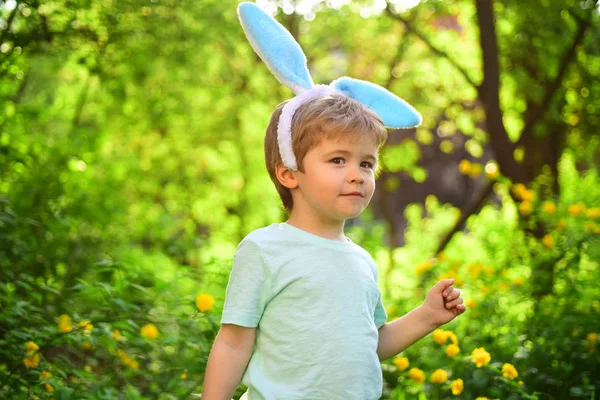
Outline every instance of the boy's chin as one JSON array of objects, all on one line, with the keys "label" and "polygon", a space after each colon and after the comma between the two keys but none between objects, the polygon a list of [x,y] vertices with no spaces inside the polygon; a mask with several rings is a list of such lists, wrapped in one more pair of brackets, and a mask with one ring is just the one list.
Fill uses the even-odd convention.
[{"label": "boy's chin", "polygon": [[357,217],[365,210],[363,209],[359,211],[348,211],[343,213],[343,215],[342,215],[344,220],[348,219],[352,219]]}]

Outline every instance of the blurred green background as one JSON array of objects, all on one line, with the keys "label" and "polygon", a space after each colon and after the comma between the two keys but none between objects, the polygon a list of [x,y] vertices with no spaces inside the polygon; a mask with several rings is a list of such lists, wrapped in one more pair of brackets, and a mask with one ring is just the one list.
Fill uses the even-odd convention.
[{"label": "blurred green background", "polygon": [[[264,166],[263,137],[271,113],[277,104],[294,95],[271,75],[247,42],[236,16],[237,0],[22,1],[0,1],[0,398],[199,399],[209,352],[217,331],[233,255],[239,241],[250,231],[287,218]],[[380,158],[384,168],[368,211],[347,223],[347,235],[368,250],[378,262],[381,289],[390,321],[420,305],[428,289],[439,279],[454,276],[468,309],[462,316],[383,364],[385,399],[594,399],[600,386],[598,338],[600,327],[600,180],[598,176],[600,117],[600,17],[598,1],[503,1],[265,0],[257,2],[286,26],[304,48],[315,83],[327,83],[343,75],[375,82],[407,100],[424,116],[419,129],[392,131]]]}]

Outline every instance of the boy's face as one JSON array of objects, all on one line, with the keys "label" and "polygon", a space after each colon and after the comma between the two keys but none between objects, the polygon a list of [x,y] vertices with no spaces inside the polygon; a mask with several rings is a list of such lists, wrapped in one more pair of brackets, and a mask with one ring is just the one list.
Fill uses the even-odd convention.
[{"label": "boy's face", "polygon": [[325,221],[341,221],[358,216],[368,205],[375,189],[375,180],[374,173],[377,166],[378,144],[375,138],[367,135],[348,134],[337,139],[324,139],[307,153],[303,159],[304,173],[299,171],[294,173],[298,185],[293,191],[294,209],[298,208],[304,213],[308,212]]}]

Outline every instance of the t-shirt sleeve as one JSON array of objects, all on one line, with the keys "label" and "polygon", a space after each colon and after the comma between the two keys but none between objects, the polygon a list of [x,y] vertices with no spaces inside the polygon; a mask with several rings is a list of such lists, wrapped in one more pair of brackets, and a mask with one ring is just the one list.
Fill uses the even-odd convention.
[{"label": "t-shirt sleeve", "polygon": [[248,327],[257,327],[270,297],[271,275],[267,264],[258,244],[246,238],[239,244],[234,256],[234,260],[227,287],[221,322]]},{"label": "t-shirt sleeve", "polygon": [[[374,316],[374,321],[377,329],[384,325],[387,320],[387,314],[384,306],[382,301],[382,297],[381,292],[378,301],[376,305]],[[376,265],[373,260],[373,269],[375,280],[375,282],[378,282],[378,270]]]},{"label": "t-shirt sleeve", "polygon": [[382,302],[381,295],[379,297],[378,303],[377,303],[374,315],[374,321],[376,325],[377,329],[384,325],[387,319],[387,315],[384,307]]}]

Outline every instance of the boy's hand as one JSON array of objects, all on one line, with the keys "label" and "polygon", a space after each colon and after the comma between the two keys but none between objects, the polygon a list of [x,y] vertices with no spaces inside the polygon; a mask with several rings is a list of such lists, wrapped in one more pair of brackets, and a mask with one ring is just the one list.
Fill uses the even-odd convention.
[{"label": "boy's hand", "polygon": [[447,323],[451,321],[457,316],[466,311],[466,306],[462,304],[464,299],[460,296],[460,290],[453,287],[454,278],[441,280],[436,283],[428,293],[422,306],[429,314],[435,326],[439,326]]}]

